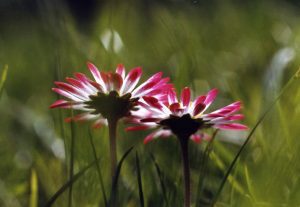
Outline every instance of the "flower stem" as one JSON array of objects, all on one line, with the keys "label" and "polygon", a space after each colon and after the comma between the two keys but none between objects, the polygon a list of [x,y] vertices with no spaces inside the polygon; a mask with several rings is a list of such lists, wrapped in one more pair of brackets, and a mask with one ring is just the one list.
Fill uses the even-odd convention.
[{"label": "flower stem", "polygon": [[110,151],[111,169],[111,179],[113,183],[113,181],[114,175],[116,170],[117,160],[116,142],[116,138],[117,124],[118,120],[108,120],[109,134],[110,147]]},{"label": "flower stem", "polygon": [[184,182],[184,207],[190,207],[190,196],[191,198],[190,191],[190,172],[189,161],[188,148],[188,144],[189,138],[183,137],[178,137],[180,142],[182,157],[183,172]]}]

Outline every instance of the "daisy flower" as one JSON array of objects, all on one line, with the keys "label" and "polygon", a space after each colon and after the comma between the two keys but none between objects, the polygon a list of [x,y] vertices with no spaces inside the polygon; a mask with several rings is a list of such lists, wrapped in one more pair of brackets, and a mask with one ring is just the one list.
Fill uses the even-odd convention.
[{"label": "daisy flower", "polygon": [[77,121],[95,120],[94,127],[100,127],[104,124],[107,124],[107,120],[116,120],[130,115],[131,110],[135,110],[135,107],[139,98],[143,96],[152,96],[159,100],[163,100],[167,96],[162,92],[166,91],[172,87],[168,82],[170,78],[162,78],[162,71],[155,74],[138,87],[136,87],[142,75],[142,69],[139,67],[132,69],[126,76],[124,66],[120,64],[116,67],[116,72],[100,72],[93,63],[88,63],[87,65],[94,79],[92,80],[82,73],[76,73],[74,78],[66,78],[67,83],[63,82],[55,82],[56,88],[51,89],[55,92],[67,98],[68,100],[61,99],[54,102],[49,108],[69,108],[84,112],[73,117],[66,118],[67,122],[72,120]]},{"label": "daisy flower", "polygon": [[188,143],[190,139],[196,142],[200,142],[208,136],[203,133],[202,130],[208,128],[212,128],[228,130],[246,130],[248,126],[234,122],[243,119],[244,115],[235,113],[241,109],[241,102],[238,101],[219,109],[209,113],[205,113],[217,96],[218,90],[214,89],[210,91],[205,95],[199,96],[193,101],[191,101],[191,90],[187,87],[181,91],[180,101],[177,99],[176,90],[169,90],[166,100],[162,101],[154,97],[148,96],[144,96],[142,100],[138,103],[143,107],[135,113],[135,117],[131,121],[139,125],[138,126],[128,127],[127,130],[143,130],[152,128],[156,128],[156,130],[148,135],[144,140],[144,144],[158,137],[167,137],[173,134],[178,138],[181,147],[184,183],[184,207],[190,207],[190,173],[188,153]]},{"label": "daisy flower", "polygon": [[205,95],[198,96],[194,101],[191,101],[191,90],[187,87],[183,89],[179,101],[174,90],[169,90],[166,101],[161,101],[154,97],[144,96],[142,101],[138,101],[142,108],[135,113],[135,117],[132,122],[139,125],[131,127],[127,127],[127,131],[138,130],[143,130],[153,128],[157,129],[145,138],[144,143],[147,143],[157,137],[167,137],[173,134],[179,137],[184,137],[184,139],[190,139],[198,143],[203,139],[208,138],[208,135],[205,134],[200,130],[212,127],[212,128],[228,130],[243,130],[247,129],[247,126],[234,122],[244,118],[243,114],[236,114],[235,112],[239,111],[241,107],[241,102],[238,101],[219,109],[209,113],[205,113],[217,96],[218,90],[214,89],[210,91]]},{"label": "daisy flower", "polygon": [[133,69],[126,75],[124,66],[120,64],[117,67],[115,72],[101,72],[91,63],[87,63],[88,68],[93,76],[93,80],[81,73],[75,73],[73,78],[66,77],[66,82],[55,82],[56,88],[51,89],[55,92],[66,98],[55,101],[49,108],[65,108],[83,112],[75,116],[67,118],[66,121],[80,121],[95,120],[93,126],[97,128],[105,125],[109,125],[110,146],[111,150],[112,170],[112,175],[114,174],[116,165],[116,133],[117,123],[119,119],[130,116],[133,111],[137,110],[137,105],[140,97],[145,96],[154,98],[161,101],[165,100],[167,97],[165,92],[171,89],[172,85],[168,83],[169,78],[162,78],[162,72],[156,73],[147,80],[138,86],[137,86],[142,74],[142,69],[139,67]]}]

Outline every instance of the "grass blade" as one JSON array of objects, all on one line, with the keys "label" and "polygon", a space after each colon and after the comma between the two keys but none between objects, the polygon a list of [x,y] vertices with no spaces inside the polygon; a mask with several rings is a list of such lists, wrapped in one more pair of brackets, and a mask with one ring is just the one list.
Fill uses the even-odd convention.
[{"label": "grass blade", "polygon": [[29,207],[36,207],[38,206],[37,201],[38,203],[38,180],[36,171],[33,168],[31,172],[30,185],[30,194]]},{"label": "grass blade", "polygon": [[157,173],[159,178],[162,191],[165,202],[168,207],[169,205],[167,197],[166,190],[164,183],[162,174],[159,166],[154,157],[152,153],[150,153],[150,156],[153,162]]},{"label": "grass blade", "polygon": [[249,195],[251,199],[255,202],[256,202],[256,198],[254,193],[254,189],[252,187],[251,180],[247,166],[246,165],[244,166],[245,176],[246,182],[248,189],[250,195]]},{"label": "grass blade", "polygon": [[88,170],[96,164],[100,159],[100,158],[96,160],[95,160],[84,168],[77,173],[72,176],[72,179],[70,179],[54,194],[47,202],[45,206],[46,207],[51,207],[58,197],[66,190],[76,181]]},{"label": "grass blade", "polygon": [[267,115],[273,108],[278,101],[286,90],[291,84],[295,79],[300,78],[300,67],[297,71],[290,79],[285,85],[277,96],[274,100],[267,108],[258,120],[250,132],[245,141],[237,153],[230,165],[223,179],[222,180],[218,190],[214,198],[211,203],[211,206],[214,206],[217,201],[222,190],[229,176],[239,157],[247,145],[249,143],[250,139],[259,125],[260,125]]},{"label": "grass blade", "polygon": [[[107,199],[104,186],[103,179],[101,172],[99,163],[97,161],[96,163],[97,173],[98,173],[100,184],[101,189],[103,198],[104,200],[104,206],[107,207],[108,203],[107,205]],[[99,159],[97,157],[96,149],[94,144],[92,135],[90,130],[88,130],[90,142],[91,144],[94,157],[95,160]]]},{"label": "grass blade", "polygon": [[1,97],[4,87],[7,76],[8,70],[8,65],[5,65],[0,78],[0,97]]},{"label": "grass blade", "polygon": [[137,173],[138,185],[139,189],[140,205],[142,207],[144,207],[144,201],[143,190],[142,185],[141,174],[139,161],[138,152],[136,152],[136,163]]},{"label": "grass blade", "polygon": [[115,207],[117,196],[117,188],[118,180],[122,166],[123,163],[125,159],[129,154],[132,151],[133,147],[130,147],[124,154],[118,164],[117,167],[113,180],[111,192],[109,201],[109,205],[107,206],[114,207]]},{"label": "grass blade", "polygon": [[207,169],[206,171],[207,163],[208,159],[211,151],[212,151],[214,141],[217,134],[219,130],[217,130],[219,129],[215,130],[213,134],[211,139],[207,145],[203,154],[202,160],[201,161],[200,172],[198,182],[197,190],[196,203],[196,207],[200,207],[201,205],[201,192],[203,191],[204,185],[204,179],[206,175]]}]

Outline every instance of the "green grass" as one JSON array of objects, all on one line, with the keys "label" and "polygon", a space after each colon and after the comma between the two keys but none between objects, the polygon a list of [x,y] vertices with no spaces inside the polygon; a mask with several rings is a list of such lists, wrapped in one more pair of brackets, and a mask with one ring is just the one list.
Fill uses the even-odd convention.
[{"label": "green grass", "polygon": [[[24,1],[6,4],[0,25],[0,157],[0,206],[43,206],[52,199],[54,206],[68,206],[71,200],[72,206],[103,206],[111,200],[112,192],[110,177],[108,128],[90,129],[91,123],[64,123],[63,119],[71,115],[70,111],[47,108],[58,98],[51,90],[56,79],[61,81],[77,72],[89,73],[85,63],[91,61],[102,70],[114,70],[118,63],[123,63],[127,69],[142,65],[145,79],[155,72],[162,71],[171,78],[178,90],[186,85],[192,87],[194,96],[207,92],[211,88],[218,88],[220,93],[210,110],[240,99],[243,103],[244,122],[251,129],[245,134],[230,134],[219,131],[212,143],[190,144],[190,157],[193,206],[210,206],[213,200],[216,207],[231,206],[243,207],[260,206],[291,207],[300,205],[300,166],[299,162],[300,152],[299,133],[300,109],[299,72],[281,95],[280,91],[297,70],[300,62],[298,45],[300,34],[298,7],[285,1],[268,2],[252,1],[244,4],[231,1],[210,3],[195,3],[180,1],[151,2],[148,6],[139,1],[104,3],[98,7],[93,18],[82,24],[78,23],[64,4],[41,1],[34,12],[26,10]],[[158,139],[144,146],[143,139],[149,132],[124,132],[123,122],[118,129],[118,154],[123,155],[132,145],[139,156],[130,154],[122,161],[122,168],[113,192],[118,192],[117,201],[120,206],[181,206],[183,201],[180,152],[176,138]],[[293,55],[289,57],[286,52],[279,56],[284,48],[289,48]],[[265,111],[269,111],[262,122],[257,122]],[[273,107],[269,106],[280,93],[280,98]],[[245,147],[241,148],[249,133],[251,137]],[[109,42],[104,42],[105,36],[113,39]]]}]

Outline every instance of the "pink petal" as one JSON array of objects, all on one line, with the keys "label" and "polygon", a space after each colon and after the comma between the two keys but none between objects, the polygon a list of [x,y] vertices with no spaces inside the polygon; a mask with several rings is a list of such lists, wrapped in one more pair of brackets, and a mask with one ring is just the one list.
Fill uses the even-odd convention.
[{"label": "pink petal", "polygon": [[95,65],[89,62],[88,61],[87,65],[95,80],[98,82],[102,81],[100,76],[100,72],[99,71]]},{"label": "pink petal", "polygon": [[97,91],[104,92],[102,88],[99,83],[93,81],[89,81],[90,84],[97,89],[99,90]]},{"label": "pink petal", "polygon": [[72,100],[79,102],[85,101],[83,99],[79,98],[76,96],[74,96],[74,95],[63,90],[58,88],[52,88],[53,91]]},{"label": "pink petal", "polygon": [[89,93],[93,93],[98,91],[89,83],[92,81],[83,74],[81,73],[75,73],[76,78],[84,85],[85,85],[85,87],[88,91],[89,89]]},{"label": "pink petal", "polygon": [[99,83],[103,89],[105,92],[106,90],[106,89],[104,81],[102,78],[100,73],[96,66],[93,64],[88,62],[87,65],[89,69],[97,83]]},{"label": "pink petal", "polygon": [[147,94],[146,92],[145,95],[150,96],[155,96],[157,98],[156,94],[157,95],[161,95],[163,93],[162,89],[158,88],[160,89],[148,90]]},{"label": "pink petal", "polygon": [[207,114],[203,117],[208,118],[213,118],[211,119],[215,118],[224,117],[224,115],[219,113],[209,113],[211,114]]},{"label": "pink petal", "polygon": [[119,74],[115,73],[112,73],[110,77],[110,81],[113,86],[113,89],[119,91],[119,90],[121,87],[123,83],[123,79],[122,78]]},{"label": "pink petal", "polygon": [[234,114],[236,115],[232,115],[230,116],[225,118],[225,120],[229,121],[238,120],[244,119],[244,115],[242,114]]},{"label": "pink petal", "polygon": [[154,138],[155,132],[152,133],[146,136],[144,140],[144,144],[146,144],[153,140]]},{"label": "pink petal", "polygon": [[170,80],[170,78],[169,77],[165,77],[167,78],[160,79],[158,83],[153,87],[153,89],[160,88],[165,88],[165,86],[169,85],[167,84]]},{"label": "pink petal", "polygon": [[159,72],[155,74],[149,78],[149,79],[139,86],[134,90],[133,94],[136,98],[137,96],[150,95],[146,93],[150,92],[148,91],[150,90],[160,81],[162,74],[162,72]]},{"label": "pink petal", "polygon": [[67,81],[68,82],[73,85],[77,87],[77,88],[84,89],[85,89],[84,84],[76,79],[67,77],[66,79]]},{"label": "pink petal", "polygon": [[224,116],[224,115],[228,115],[233,113],[239,110],[240,110],[241,106],[241,102],[239,101],[237,102],[235,102],[222,108],[210,113],[211,114],[220,114]]},{"label": "pink petal", "polygon": [[79,80],[72,78],[68,78],[68,77],[66,78],[67,82],[68,82],[74,86],[80,89],[89,94],[95,93],[94,92],[94,90],[89,87],[83,82]]},{"label": "pink petal", "polygon": [[146,81],[140,86],[143,86],[149,83],[150,82],[154,82],[152,81],[157,82],[159,82],[159,79],[160,81],[163,74],[162,72],[158,72],[156,73],[149,78],[148,77],[147,81]]},{"label": "pink petal", "polygon": [[155,87],[158,83],[159,80],[157,79],[153,79],[155,80],[150,81],[145,84],[143,84],[136,89],[133,93],[133,94],[136,98],[138,96],[142,96],[146,95],[150,96],[150,94],[152,95],[154,90],[155,90],[156,87]]},{"label": "pink petal", "polygon": [[144,140],[144,144],[146,144],[151,141],[155,138],[160,137],[167,137],[171,135],[171,131],[170,130],[166,130],[160,129],[156,131],[155,131],[147,136]]},{"label": "pink petal", "polygon": [[204,102],[204,104],[209,106],[214,100],[216,98],[218,91],[217,89],[211,89],[213,90],[209,91]]},{"label": "pink petal", "polygon": [[203,136],[200,134],[194,134],[192,135],[191,135],[190,139],[196,143],[199,144],[203,141],[202,140]]},{"label": "pink petal", "polygon": [[106,86],[107,82],[108,84],[109,79],[108,78],[108,73],[110,72],[106,72],[100,71],[100,76]]},{"label": "pink petal", "polygon": [[174,103],[178,103],[176,92],[175,90],[169,90],[168,93],[168,101],[170,105]]},{"label": "pink petal", "polygon": [[204,95],[197,97],[194,102],[194,106],[197,106],[199,104],[204,104],[205,99],[206,101],[206,96],[202,96]]},{"label": "pink petal", "polygon": [[69,84],[62,82],[55,82],[56,85],[66,91],[73,94],[78,96],[80,98],[88,98],[88,95],[75,87]]},{"label": "pink petal", "polygon": [[126,77],[124,81],[124,84],[122,85],[121,92],[123,94],[127,93],[132,91],[133,89],[137,84],[142,74],[142,70],[139,66],[138,68],[132,69]]},{"label": "pink petal", "polygon": [[153,81],[149,82],[147,84],[135,91],[134,95],[137,96],[146,95],[150,95],[146,93],[148,92],[148,91],[154,87],[152,86],[155,86],[157,82]]},{"label": "pink petal", "polygon": [[157,122],[161,120],[160,118],[155,118],[152,117],[143,119],[139,120],[142,122]]},{"label": "pink petal", "polygon": [[248,128],[248,127],[242,124],[236,123],[232,123],[228,124],[219,124],[215,125],[216,128],[228,130],[247,130]]},{"label": "pink petal", "polygon": [[151,127],[144,125],[138,125],[140,126],[136,126],[128,127],[124,130],[129,131],[136,131],[149,129]]},{"label": "pink petal", "polygon": [[52,104],[51,104],[49,108],[54,108],[61,107],[59,108],[69,107],[70,105],[70,103],[68,101],[64,100],[58,100],[56,101]]},{"label": "pink petal", "polygon": [[142,70],[139,66],[138,68],[136,68],[130,71],[127,77],[128,77],[129,81],[134,82],[141,76]]},{"label": "pink petal", "polygon": [[117,68],[116,69],[116,73],[120,75],[123,80],[124,80],[125,76],[125,68],[122,64],[118,64]]},{"label": "pink petal", "polygon": [[194,108],[193,113],[194,116],[197,116],[199,114],[205,109],[206,105],[201,103],[197,104]]},{"label": "pink petal", "polygon": [[174,103],[170,105],[169,108],[171,111],[171,112],[176,114],[178,110],[179,108],[180,110],[180,104],[178,103]]},{"label": "pink petal", "polygon": [[217,125],[231,123],[233,121],[240,120],[244,118],[244,115],[240,114],[234,114],[236,115],[222,116],[214,117],[210,119],[208,119],[210,122]]},{"label": "pink petal", "polygon": [[154,87],[153,86],[152,91],[151,91],[147,93],[147,96],[153,96],[159,100],[160,100],[166,103],[165,105],[169,105],[168,95],[169,91],[173,90],[173,85],[171,84],[164,84],[166,85],[162,85],[159,87]]},{"label": "pink petal", "polygon": [[83,74],[81,73],[75,73],[76,78],[80,80],[82,82],[87,83],[89,79]]},{"label": "pink petal", "polygon": [[149,96],[144,96],[143,99],[144,99],[146,103],[155,108],[160,109],[162,108],[161,104],[159,102],[156,98]]},{"label": "pink petal", "polygon": [[136,103],[146,109],[150,107],[145,103],[141,101],[137,101]]},{"label": "pink petal", "polygon": [[190,102],[190,98],[191,94],[190,89],[187,87],[186,87],[182,90],[181,97],[181,101],[183,105],[183,106],[187,107],[188,106]]}]

